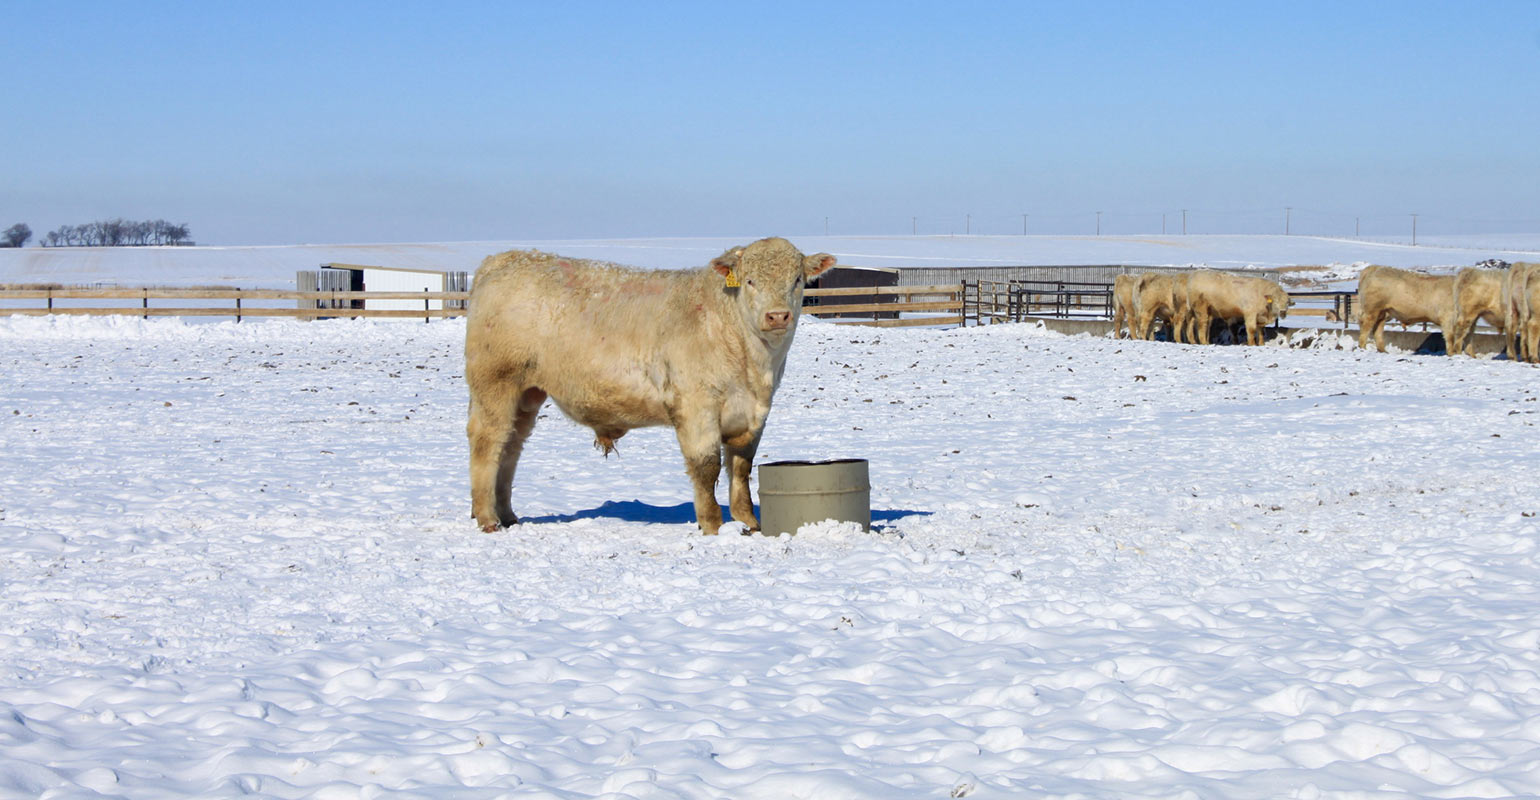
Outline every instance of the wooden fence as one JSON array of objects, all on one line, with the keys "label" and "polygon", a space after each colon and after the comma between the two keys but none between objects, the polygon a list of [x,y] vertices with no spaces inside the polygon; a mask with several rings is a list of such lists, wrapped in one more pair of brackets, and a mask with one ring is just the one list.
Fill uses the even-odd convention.
[{"label": "wooden fence", "polygon": [[[436,319],[464,315],[463,305],[469,292],[378,292],[265,290],[261,289],[109,288],[46,288],[42,289],[0,289],[0,315],[126,315],[147,317],[232,317],[239,321],[247,317]],[[947,285],[894,287],[809,288],[804,295],[814,301],[804,306],[804,313],[820,317],[836,317],[835,322],[886,327],[924,325],[963,325],[963,284]],[[369,309],[369,300],[409,300],[422,302],[422,309]],[[109,306],[98,302],[81,304],[85,301],[114,301]],[[285,307],[272,305],[285,300],[292,305]],[[211,305],[203,301],[223,301],[223,305]],[[433,308],[435,300],[444,308]]]},{"label": "wooden fence", "polygon": [[[311,319],[344,317],[353,318],[439,319],[464,315],[468,292],[371,292],[244,289],[118,288],[54,288],[50,289],[0,289],[0,315],[132,315],[146,317],[269,317]],[[839,323],[884,327],[981,325],[1040,316],[1071,318],[1108,318],[1110,314],[1110,285],[1075,282],[999,281],[982,280],[922,286],[819,288],[806,289],[804,313]],[[1356,296],[1350,292],[1295,292],[1289,317],[1323,317],[1323,322],[1346,325],[1356,321]],[[422,309],[369,309],[369,300],[408,300],[422,303]],[[112,305],[80,304],[87,301],[113,301]],[[223,305],[211,305],[204,301],[222,301]]]},{"label": "wooden fence", "polygon": [[964,283],[925,286],[810,288],[805,291],[803,313],[818,317],[831,317],[833,322],[878,327],[899,327],[937,325],[960,326],[964,324]]},{"label": "wooden fence", "polygon": [[[390,292],[292,291],[288,290],[147,288],[143,289],[55,288],[51,289],[0,289],[0,301],[33,301],[27,305],[0,305],[0,315],[129,315],[145,317],[233,317],[238,321],[247,317],[281,317],[310,319],[328,317],[348,317],[430,319],[464,315],[464,308],[431,308],[434,301],[444,305],[467,299],[467,292]],[[423,309],[367,309],[367,300],[421,300]],[[78,305],[69,301],[117,301],[114,305]],[[254,305],[288,300],[289,307]],[[202,301],[225,301],[224,306],[205,305]],[[365,304],[364,308],[349,307],[359,300]],[[161,302],[152,306],[152,300]]]}]

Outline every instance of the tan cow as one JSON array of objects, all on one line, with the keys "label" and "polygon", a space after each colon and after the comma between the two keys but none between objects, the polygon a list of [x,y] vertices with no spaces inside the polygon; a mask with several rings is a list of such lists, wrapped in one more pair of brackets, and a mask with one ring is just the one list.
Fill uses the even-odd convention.
[{"label": "tan cow", "polygon": [[1528,265],[1519,275],[1523,287],[1520,301],[1522,321],[1518,329],[1520,339],[1519,348],[1520,358],[1529,363],[1540,361],[1540,265]]},{"label": "tan cow", "polygon": [[1502,308],[1505,345],[1505,353],[1510,360],[1528,360],[1522,351],[1523,343],[1523,331],[1529,315],[1528,297],[1525,291],[1528,275],[1540,268],[1540,264],[1520,262],[1511,265],[1503,277],[1502,290]]},{"label": "tan cow", "polygon": [[1451,355],[1461,352],[1474,357],[1470,339],[1478,319],[1501,331],[1506,331],[1503,307],[1503,287],[1506,270],[1483,269],[1471,267],[1460,270],[1455,277],[1453,288],[1456,317],[1453,329],[1446,337],[1447,352]]},{"label": "tan cow", "polygon": [[1141,276],[1133,274],[1119,274],[1114,277],[1113,288],[1113,338],[1123,338],[1123,328],[1127,325],[1129,338],[1136,338],[1134,324],[1134,292]]},{"label": "tan cow", "polygon": [[1210,326],[1212,320],[1219,319],[1229,324],[1243,322],[1247,330],[1247,345],[1259,345],[1263,343],[1264,328],[1284,318],[1292,301],[1285,290],[1275,282],[1262,278],[1231,275],[1210,270],[1200,270],[1191,274],[1188,281],[1188,294],[1194,320],[1196,338],[1204,344],[1209,344],[1211,339]]},{"label": "tan cow", "polygon": [[1184,330],[1189,325],[1188,274],[1146,273],[1140,276],[1134,291],[1135,318],[1137,326],[1135,338],[1147,340],[1151,337],[1156,318],[1167,320],[1173,342],[1185,342]]},{"label": "tan cow", "polygon": [[804,285],[834,265],[833,255],[804,255],[785,239],[769,238],[725,252],[705,268],[686,271],[645,271],[531,251],[512,251],[488,257],[477,271],[469,302],[465,351],[470,400],[468,425],[472,514],[485,532],[518,523],[510,502],[512,480],[523,447],[548,396],[567,417],[594,430],[596,446],[608,453],[621,436],[639,426],[671,426],[675,430],[693,486],[696,518],[704,534],[716,534],[723,520],[714,490],[727,453],[731,518],[758,528],[748,484],[753,461],[799,318]]},{"label": "tan cow", "polygon": [[1383,337],[1384,326],[1391,317],[1404,324],[1435,323],[1448,335],[1455,328],[1454,275],[1435,276],[1374,264],[1359,274],[1358,301],[1361,306],[1359,348],[1365,348],[1369,337],[1373,334],[1378,352],[1385,352]]}]

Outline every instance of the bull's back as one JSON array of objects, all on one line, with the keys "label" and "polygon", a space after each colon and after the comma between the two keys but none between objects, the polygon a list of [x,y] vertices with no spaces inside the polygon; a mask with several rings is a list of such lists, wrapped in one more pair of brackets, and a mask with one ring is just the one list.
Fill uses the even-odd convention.
[{"label": "bull's back", "polygon": [[1454,302],[1454,276],[1432,276],[1391,267],[1375,265],[1365,269],[1360,275],[1358,292],[1361,304],[1366,312],[1385,311],[1405,323],[1422,322],[1442,323]]},{"label": "bull's back", "polygon": [[544,390],[573,420],[596,427],[632,428],[666,422],[679,345],[692,339],[688,328],[699,319],[679,309],[690,292],[693,272],[633,270],[606,264],[524,251],[514,251],[489,257],[477,273],[467,314],[466,367],[469,380],[507,380]]},{"label": "bull's back", "polygon": [[1493,313],[1500,311],[1502,300],[1503,272],[1498,270],[1474,268],[1467,268],[1459,272],[1455,279],[1454,288],[1458,304],[1464,314]]},{"label": "bull's back", "polygon": [[1518,262],[1511,265],[1503,277],[1502,299],[1505,317],[1515,321],[1528,315],[1529,307],[1526,291],[1527,279],[1537,266],[1535,263]]},{"label": "bull's back", "polygon": [[1212,316],[1231,319],[1243,316],[1245,311],[1240,302],[1237,280],[1233,276],[1206,270],[1193,273],[1188,280],[1188,294],[1193,308],[1202,308]]},{"label": "bull's back", "polygon": [[1526,319],[1534,319],[1540,310],[1540,264],[1531,264],[1520,276],[1520,287],[1518,291],[1521,308]]},{"label": "bull's back", "polygon": [[537,251],[511,251],[487,257],[475,274],[468,302],[466,342],[467,369],[472,372],[493,370],[506,371],[511,363],[527,361],[560,348],[563,332],[567,332],[569,294],[552,275],[553,258]]},{"label": "bull's back", "polygon": [[1134,293],[1139,281],[1139,276],[1126,274],[1119,274],[1114,277],[1113,285],[1114,301],[1126,308],[1132,308],[1134,300]]}]

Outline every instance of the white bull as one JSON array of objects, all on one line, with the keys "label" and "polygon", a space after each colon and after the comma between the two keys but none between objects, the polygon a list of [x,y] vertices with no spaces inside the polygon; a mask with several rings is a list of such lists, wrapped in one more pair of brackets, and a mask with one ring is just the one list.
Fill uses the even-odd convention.
[{"label": "white bull", "polygon": [[488,257],[477,272],[469,300],[465,351],[470,400],[468,425],[472,515],[485,532],[519,522],[511,507],[511,486],[520,453],[548,396],[567,417],[594,430],[596,446],[608,453],[619,438],[634,427],[674,427],[693,486],[696,517],[703,532],[715,535],[723,521],[714,490],[726,453],[730,477],[730,509],[732,518],[757,529],[748,483],[753,461],[799,318],[804,285],[833,266],[835,258],[827,254],[805,256],[785,239],[769,238],[725,252],[705,268],[686,271],[644,271],[532,251],[512,251]]}]

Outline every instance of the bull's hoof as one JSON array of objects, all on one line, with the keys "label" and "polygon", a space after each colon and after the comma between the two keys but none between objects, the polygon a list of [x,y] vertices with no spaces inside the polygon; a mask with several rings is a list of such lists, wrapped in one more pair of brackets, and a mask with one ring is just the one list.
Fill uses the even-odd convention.
[{"label": "bull's hoof", "polygon": [[514,515],[510,513],[506,515],[499,515],[498,520],[480,523],[480,530],[484,533],[495,533],[499,531],[519,524],[518,518]]}]

